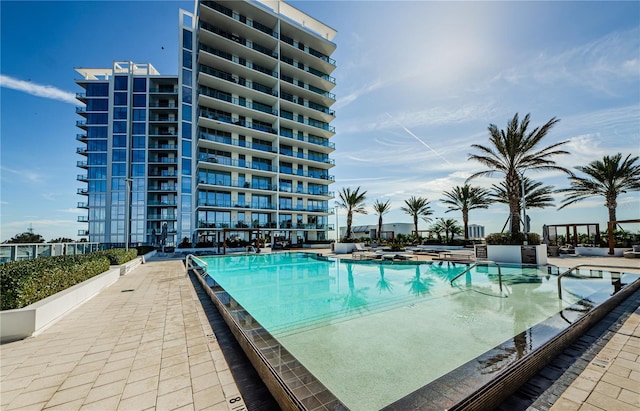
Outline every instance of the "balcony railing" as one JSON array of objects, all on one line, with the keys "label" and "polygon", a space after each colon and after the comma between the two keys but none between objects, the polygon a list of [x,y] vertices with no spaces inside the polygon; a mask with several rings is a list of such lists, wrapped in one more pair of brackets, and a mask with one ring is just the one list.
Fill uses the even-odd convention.
[{"label": "balcony railing", "polygon": [[224,187],[238,188],[260,190],[274,191],[278,191],[278,186],[274,184],[269,184],[249,182],[245,181],[234,180],[228,181],[204,180],[200,180],[199,183],[200,184]]},{"label": "balcony railing", "polygon": [[303,51],[328,63],[334,66],[336,65],[336,61],[333,59],[307,46],[300,43],[293,39],[287,36],[283,35],[281,37],[282,41],[294,47],[299,50]]},{"label": "balcony railing", "polygon": [[154,163],[171,164],[175,164],[179,163],[177,158],[159,157],[154,157],[156,158],[151,158],[149,159],[149,163]]},{"label": "balcony railing", "polygon": [[78,202],[77,204],[77,208],[89,208],[88,205],[88,203],[84,202]]},{"label": "balcony railing", "polygon": [[88,188],[78,188],[77,190],[77,194],[82,195],[88,195]]},{"label": "balcony railing", "polygon": [[151,206],[177,206],[177,201],[175,200],[149,200],[147,204]]},{"label": "balcony railing", "polygon": [[206,162],[210,163],[226,165],[230,166],[250,169],[255,170],[269,171],[274,172],[278,170],[275,166],[259,162],[252,162],[240,159],[232,159],[228,157],[222,156],[210,155],[199,153],[198,160],[202,162]]},{"label": "balcony railing", "polygon": [[321,105],[314,103],[306,101],[301,97],[295,96],[291,94],[283,92],[281,94],[282,98],[286,100],[308,108],[333,116],[335,116],[335,111]]},{"label": "balcony railing", "polygon": [[212,120],[218,121],[247,128],[272,134],[276,134],[276,130],[272,127],[260,124],[254,123],[244,120],[230,116],[218,113],[205,109],[199,109],[199,115],[202,117],[208,118]]},{"label": "balcony railing", "polygon": [[248,102],[221,92],[207,87],[202,87],[199,89],[199,93],[219,100],[225,101],[238,106],[245,107],[262,112],[274,115],[278,114],[276,110],[271,106],[263,103],[252,101],[253,102]]},{"label": "balcony railing", "polygon": [[201,21],[200,24],[200,28],[224,38],[233,41],[246,47],[252,49],[270,57],[278,58],[278,54],[273,50],[245,38],[221,29],[211,24]]},{"label": "balcony railing", "polygon": [[204,132],[200,132],[200,138],[205,140],[223,144],[226,144],[238,147],[243,147],[260,151],[272,153],[277,153],[276,149],[272,146],[268,145],[243,141],[245,140],[234,139],[227,137],[220,136]]},{"label": "balcony railing", "polygon": [[87,236],[89,235],[89,231],[87,230],[78,230],[77,233],[78,236]]},{"label": "balcony railing", "polygon": [[149,192],[150,191],[167,191],[172,192],[177,191],[177,186],[175,185],[170,185],[162,186],[152,185],[148,187]]},{"label": "balcony railing", "polygon": [[83,168],[87,168],[88,166],[88,165],[87,161],[77,161],[77,167]]},{"label": "balcony railing", "polygon": [[294,136],[293,132],[281,130],[279,134],[280,136],[289,138],[310,143],[315,144],[322,146],[331,148],[335,148],[335,144],[325,139],[311,137],[298,134],[298,135]]},{"label": "balcony railing", "polygon": [[174,214],[170,214],[166,215],[162,214],[148,214],[147,217],[148,220],[176,220],[178,215]]},{"label": "balcony railing", "polygon": [[254,28],[275,38],[278,38],[278,34],[270,28],[260,23],[253,20],[249,19],[245,16],[237,13],[213,1],[206,0],[201,2],[204,5],[220,12],[235,20],[243,23],[250,27]]},{"label": "balcony railing", "polygon": [[151,93],[159,93],[176,94],[178,93],[178,89],[173,87],[156,87],[154,88],[150,88],[149,91]]},{"label": "balcony railing", "polygon": [[278,73],[274,71],[256,63],[247,60],[231,54],[227,52],[208,46],[204,44],[200,43],[199,46],[200,50],[204,51],[232,62],[275,78],[278,78]]},{"label": "balcony railing", "polygon": [[288,64],[305,72],[312,74],[325,80],[333,84],[337,84],[335,78],[329,75],[318,70],[312,68],[285,56],[281,56],[280,60]]},{"label": "balcony railing", "polygon": [[281,111],[280,117],[313,127],[319,128],[323,130],[329,131],[335,133],[335,127],[331,126],[327,123],[316,120],[310,118],[306,119],[298,117],[294,118],[293,113]]},{"label": "balcony railing", "polygon": [[332,100],[336,100],[335,94],[329,92],[318,88],[314,86],[305,83],[288,76],[282,75],[281,78],[284,81],[302,88],[311,91],[324,97],[326,97]]},{"label": "balcony railing", "polygon": [[77,154],[86,155],[88,154],[88,151],[86,147],[78,147],[76,150],[76,152]]},{"label": "balcony railing", "polygon": [[257,82],[253,82],[237,76],[237,78],[230,74],[210,67],[202,64],[199,64],[199,71],[206,74],[240,85],[244,87],[264,93],[270,95],[274,96],[278,96],[278,92],[272,88]]},{"label": "balcony railing", "polygon": [[77,218],[77,222],[88,222],[89,220],[87,216],[78,216]]},{"label": "balcony railing", "polygon": [[77,181],[84,181],[84,182],[88,181],[87,175],[77,175]]}]

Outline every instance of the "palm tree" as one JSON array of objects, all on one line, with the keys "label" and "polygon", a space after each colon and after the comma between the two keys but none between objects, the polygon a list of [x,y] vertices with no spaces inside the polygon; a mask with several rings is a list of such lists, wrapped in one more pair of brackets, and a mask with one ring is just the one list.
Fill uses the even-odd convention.
[{"label": "palm tree", "polygon": [[364,203],[365,199],[366,191],[360,192],[360,187],[358,187],[352,191],[350,187],[344,187],[340,193],[339,192],[340,202],[337,203],[338,207],[343,208],[347,210],[347,225],[345,234],[345,238],[351,238],[351,230],[353,213],[363,214],[367,214]]},{"label": "palm tree", "polygon": [[383,214],[385,214],[391,209],[390,199],[383,203],[378,200],[377,199],[373,205],[374,210],[378,215],[378,222],[377,239],[380,240],[381,230],[382,230]]},{"label": "palm tree", "polygon": [[455,186],[452,191],[444,192],[444,196],[448,197],[440,201],[449,206],[446,212],[447,213],[451,211],[461,211],[462,213],[465,239],[469,239],[468,232],[469,211],[475,209],[486,209],[492,202],[489,196],[489,191],[480,187],[476,187],[466,184],[463,186]]},{"label": "palm tree", "polygon": [[586,166],[577,166],[576,169],[586,174],[585,178],[573,175],[569,177],[571,184],[571,188],[561,189],[557,191],[568,193],[560,209],[590,197],[601,196],[605,198],[605,204],[609,213],[609,221],[616,221],[617,197],[629,191],[640,191],[640,164],[635,164],[639,157],[632,157],[630,153],[622,161],[622,153],[611,156],[604,156],[602,160],[594,160]]},{"label": "palm tree", "polygon": [[[436,222],[430,229],[432,231],[438,233],[445,232],[445,244],[449,244],[449,239],[453,240],[454,235],[462,233],[462,228],[458,224],[458,222],[454,219],[449,219],[439,218]],[[451,237],[448,235],[451,234]]]},{"label": "palm tree", "polygon": [[521,177],[525,171],[530,170],[540,171],[549,170],[557,170],[572,175],[571,171],[556,164],[551,157],[570,153],[558,148],[569,141],[562,141],[538,150],[541,141],[559,120],[554,117],[541,127],[537,127],[531,131],[527,130],[530,120],[528,113],[520,123],[517,112],[508,124],[506,130],[500,130],[495,124],[490,124],[488,128],[490,136],[489,140],[491,147],[473,143],[472,147],[480,151],[480,154],[470,154],[469,159],[474,160],[490,168],[476,173],[467,178],[467,182],[479,176],[490,176],[497,172],[505,175],[505,184],[511,218],[511,233],[520,233],[521,189]]},{"label": "palm tree", "polygon": [[428,216],[434,213],[429,205],[429,201],[427,198],[411,196],[408,200],[405,200],[406,207],[404,206],[400,209],[411,216],[412,216],[415,229],[416,237],[419,237],[418,232],[418,218],[422,218],[426,222],[430,222],[431,220]]},{"label": "palm tree", "polygon": [[[542,186],[542,182],[537,182],[526,177],[524,177],[525,195],[525,203],[527,208],[545,208],[554,206],[554,201],[552,194],[554,191],[554,186]],[[493,203],[509,204],[509,198],[507,192],[506,184],[503,180],[499,185],[493,184],[492,186],[493,192],[489,195]]]}]

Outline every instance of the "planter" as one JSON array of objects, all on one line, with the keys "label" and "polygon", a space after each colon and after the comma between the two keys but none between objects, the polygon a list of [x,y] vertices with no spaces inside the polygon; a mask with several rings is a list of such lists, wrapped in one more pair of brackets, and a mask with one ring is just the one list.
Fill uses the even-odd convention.
[{"label": "planter", "polygon": [[511,245],[486,245],[487,253],[486,260],[502,263],[526,264],[547,265],[547,247],[544,243],[540,245],[531,246]]},{"label": "planter", "polygon": [[35,303],[20,309],[0,311],[0,343],[15,341],[29,337],[42,331],[66,314],[98,294],[99,292],[115,283],[121,275],[125,275],[140,265],[149,254],[142,256],[120,266],[113,266],[107,271]]},{"label": "planter", "polygon": [[355,250],[356,249],[355,244],[357,243],[334,243],[334,253],[337,254],[348,254]]},{"label": "planter", "polygon": [[[577,246],[575,250],[576,255],[589,256],[595,256],[608,257],[609,248],[605,247],[583,247]],[[624,252],[631,248],[627,247],[625,248],[614,248],[614,256],[622,257]]]}]

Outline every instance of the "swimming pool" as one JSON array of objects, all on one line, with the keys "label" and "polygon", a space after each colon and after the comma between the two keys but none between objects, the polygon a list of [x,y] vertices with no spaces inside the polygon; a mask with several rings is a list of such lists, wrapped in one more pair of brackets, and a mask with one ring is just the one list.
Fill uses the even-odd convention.
[{"label": "swimming pool", "polygon": [[267,361],[278,382],[307,409],[342,406],[352,410],[399,409],[421,401],[447,409],[549,341],[628,284],[637,281],[638,275],[593,271],[562,279],[563,299],[558,298],[557,275],[548,268],[527,268],[503,265],[499,276],[496,266],[478,266],[452,283],[452,279],[467,269],[467,265],[360,262],[334,260],[303,253],[277,253],[203,258],[213,294],[262,359]]}]

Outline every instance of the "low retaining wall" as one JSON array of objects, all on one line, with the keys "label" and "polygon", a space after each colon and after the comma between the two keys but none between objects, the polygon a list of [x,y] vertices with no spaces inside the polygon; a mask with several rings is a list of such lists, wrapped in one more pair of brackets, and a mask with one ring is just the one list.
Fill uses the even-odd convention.
[{"label": "low retaining wall", "polygon": [[[609,256],[609,248],[603,247],[581,247],[579,246],[575,248],[575,252],[577,255],[588,256],[600,256],[605,257]],[[631,249],[629,248],[614,248],[614,256],[621,257],[623,256],[624,251]]]},{"label": "low retaining wall", "polygon": [[144,257],[140,257],[120,266],[112,266],[109,270],[35,303],[20,309],[0,311],[0,344],[29,337],[42,331],[66,314],[90,299],[106,288],[117,282],[120,276],[129,273],[140,265],[148,254]]}]

